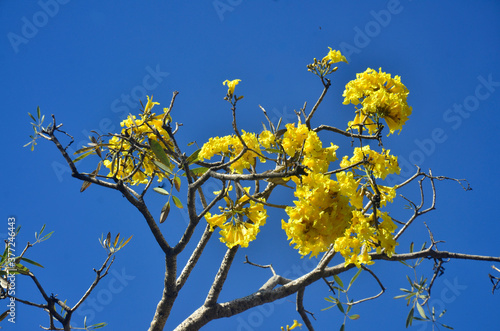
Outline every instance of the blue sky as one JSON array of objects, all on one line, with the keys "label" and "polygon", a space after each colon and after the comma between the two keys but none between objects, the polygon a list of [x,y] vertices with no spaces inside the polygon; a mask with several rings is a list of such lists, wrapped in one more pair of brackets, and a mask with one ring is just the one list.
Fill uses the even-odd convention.
[{"label": "blue sky", "polygon": [[[411,163],[432,170],[434,174],[468,179],[474,190],[465,193],[456,183],[438,182],[437,210],[420,218],[402,238],[396,252],[406,252],[411,241],[418,246],[429,240],[422,220],[430,226],[442,250],[498,256],[498,160],[496,127],[500,121],[497,109],[500,103],[500,3],[496,1],[295,1],[123,1],[118,5],[111,2],[55,0],[27,1],[4,0],[0,4],[0,70],[4,123],[1,130],[3,145],[2,236],[7,237],[7,217],[14,217],[22,229],[16,247],[23,247],[44,224],[55,233],[51,239],[30,249],[27,256],[46,267],[33,269],[46,290],[74,304],[94,280],[93,270],[102,264],[106,255],[96,239],[109,231],[135,237],[117,256],[110,275],[104,279],[82,311],[92,323],[107,321],[109,330],[144,330],[149,326],[163,286],[163,256],[138,213],[118,193],[94,186],[80,194],[81,182],[72,179],[54,145],[42,140],[33,153],[22,145],[28,142],[31,129],[27,112],[35,113],[38,104],[45,115],[53,115],[75,139],[76,147],[86,143],[91,129],[103,132],[116,131],[124,114],[138,112],[138,100],[152,94],[164,107],[168,106],[173,90],[179,91],[173,117],[183,125],[178,138],[181,144],[196,140],[200,145],[212,136],[229,134],[231,119],[222,80],[241,78],[236,91],[246,97],[238,104],[239,127],[247,131],[260,131],[263,117],[257,105],[265,107],[273,120],[294,121],[293,109],[300,109],[306,100],[310,109],[323,89],[317,77],[307,72],[306,65],[327,54],[328,46],[343,50],[349,61],[335,73],[330,90],[312,125],[327,124],[343,128],[354,115],[352,106],[342,106],[342,92],[346,83],[368,67],[399,75],[411,92],[408,100],[414,111],[400,135],[393,135],[384,143],[400,160],[404,175],[412,174]],[[445,274],[436,281],[433,291],[435,308],[448,310],[442,321],[458,330],[470,329],[491,330],[499,327],[494,308],[498,306],[498,295],[492,296],[488,273],[494,273],[489,262],[452,261],[446,264]],[[288,244],[279,223],[285,215],[276,211],[251,247],[239,251],[220,300],[229,300],[255,291],[271,274],[242,263],[246,254],[255,263],[273,264],[278,273],[298,276],[311,269],[312,261],[301,258]],[[404,301],[392,299],[407,282],[404,275],[411,272],[400,264],[376,263],[373,268],[387,289],[382,298],[352,308],[362,318],[348,323],[348,329],[403,330],[407,311]],[[215,235],[186,287],[182,291],[165,330],[172,329],[201,303],[226,250]],[[232,317],[210,323],[203,330],[276,330],[300,317],[295,311],[294,296]],[[306,309],[315,312],[317,330],[339,329],[343,316],[335,309],[321,312],[327,305],[328,290],[322,283],[306,291]],[[45,313],[18,304],[16,325],[1,323],[5,330],[29,330],[48,323]],[[169,241],[177,239],[186,223],[186,215],[174,209],[163,227]],[[356,300],[378,292],[378,286],[368,274],[362,274],[350,296]],[[18,276],[18,295],[42,302],[32,283]],[[159,215],[164,200],[152,191],[146,198],[154,215]],[[340,155],[349,153],[350,141],[345,137],[321,136],[341,146]],[[432,265],[426,261],[418,271],[431,277]],[[79,165],[84,171],[93,171],[93,160],[86,160]],[[413,330],[431,330],[431,326],[416,323]],[[417,186],[404,193],[417,200]],[[77,313],[73,320],[81,327],[83,316]],[[214,180],[206,192],[220,188]],[[392,212],[404,219],[404,209]],[[349,281],[350,273],[340,277]],[[284,198],[291,193],[283,189]]]}]

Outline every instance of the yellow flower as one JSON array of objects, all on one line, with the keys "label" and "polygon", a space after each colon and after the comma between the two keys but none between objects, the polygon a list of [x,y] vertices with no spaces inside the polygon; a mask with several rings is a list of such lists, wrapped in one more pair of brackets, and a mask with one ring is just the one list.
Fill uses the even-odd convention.
[{"label": "yellow flower", "polygon": [[149,96],[147,96],[148,101],[144,109],[144,113],[147,114],[149,114],[151,111],[154,105],[158,105],[161,103],[155,102],[153,102],[153,96],[151,96],[151,100]]},{"label": "yellow flower", "polygon": [[303,325],[296,320],[294,320],[292,326],[288,326],[287,324],[286,329],[286,330],[282,327],[281,326],[281,330],[286,331],[292,330],[296,328],[296,327],[300,327]]},{"label": "yellow flower", "polygon": [[[224,243],[229,248],[239,245],[243,247],[248,247],[249,243],[255,239],[260,230],[260,226],[265,225],[267,217],[267,212],[263,205],[252,200],[249,203],[250,207],[242,207],[249,202],[248,196],[244,195],[234,203],[227,194],[224,198],[227,204],[227,208],[219,207],[222,213],[213,215],[208,213],[204,216],[210,226],[210,230],[214,232],[214,227],[219,227],[221,236],[220,241]],[[244,222],[242,216],[246,216],[248,220]],[[250,189],[248,186],[245,190],[248,193]],[[213,192],[217,194],[221,192]],[[228,190],[231,191],[231,186]]]},{"label": "yellow flower", "polygon": [[356,115],[354,120],[348,122],[348,130],[353,129],[360,130],[360,126],[362,125],[367,128],[370,134],[375,134],[377,130],[377,126],[367,115],[363,114],[362,116],[360,111],[356,111]]},{"label": "yellow flower", "polygon": [[[143,184],[147,183],[149,179],[158,168],[153,162],[156,157],[151,150],[144,150],[134,149],[127,138],[121,138],[114,135],[109,141],[108,147],[109,151],[109,160],[105,160],[104,164],[110,171],[110,176],[116,176],[119,180],[128,177],[131,172],[135,172],[131,178],[127,178],[127,182],[133,185]],[[158,141],[165,150],[164,140],[169,148],[173,148],[169,135],[162,126],[162,119],[165,114],[150,113],[154,105],[159,105],[159,102],[153,102],[153,98],[148,96],[148,101],[144,109],[144,113],[140,114],[141,119],[137,119],[136,116],[130,115],[124,120],[120,124],[122,128],[121,135],[139,143],[144,143],[148,138]],[[169,176],[162,172],[157,172],[158,182]],[[164,139],[161,142],[152,129],[154,129]],[[139,163],[141,165],[137,171],[134,170]],[[164,112],[169,111],[165,107]]]},{"label": "yellow flower", "polygon": [[[397,157],[389,154],[390,150],[383,149],[381,153],[371,150],[369,144],[361,148],[357,147],[354,150],[354,154],[349,161],[348,156],[344,156],[340,164],[341,167],[347,167],[351,165],[359,162],[365,159],[369,163],[364,166],[373,171],[373,175],[377,178],[385,179],[388,174],[394,174],[392,173],[400,174],[400,168],[397,161]],[[358,166],[356,169],[360,167]]]},{"label": "yellow flower", "polygon": [[270,148],[273,143],[274,145],[275,141],[275,137],[273,133],[267,130],[264,131],[259,134],[259,135],[258,139],[261,145],[265,148]]},{"label": "yellow flower", "polygon": [[397,130],[401,131],[403,126],[408,119],[412,112],[412,108],[408,106],[407,99],[409,92],[405,85],[401,83],[400,76],[391,77],[391,75],[384,72],[379,67],[379,73],[375,70],[368,68],[365,72],[356,74],[356,79],[348,83],[343,94],[344,98],[343,104],[347,104],[351,103],[357,105],[361,103],[362,107],[358,111],[355,120],[349,123],[350,125],[359,124],[365,121],[364,124],[370,124],[369,128],[371,134],[377,128],[365,119],[366,116],[374,122],[378,123],[379,118],[384,119],[386,122],[391,134]]},{"label": "yellow flower", "polygon": [[333,50],[331,49],[333,48],[329,47],[330,50],[328,54],[322,60],[323,62],[328,61],[330,61],[329,64],[340,62],[342,61],[343,62],[348,63],[347,59],[341,54],[339,50]]},{"label": "yellow flower", "polygon": [[311,254],[311,256],[315,256],[321,252],[326,251],[329,247],[338,237],[342,236],[352,216],[348,198],[340,193],[341,188],[339,184],[332,180],[327,176],[319,173],[311,172],[306,176],[302,176],[302,184],[298,179],[292,178],[298,184],[294,194],[297,199],[294,203],[294,207],[289,206],[285,210],[289,217],[289,222],[282,221],[282,227],[291,241],[290,245],[295,244],[295,248],[299,249],[299,254],[304,255]]},{"label": "yellow flower", "polygon": [[226,85],[227,83],[228,89],[227,95],[231,97],[234,93],[235,86],[242,80],[238,79],[234,79],[236,80],[228,81],[230,80],[225,80],[223,83],[223,85]]}]

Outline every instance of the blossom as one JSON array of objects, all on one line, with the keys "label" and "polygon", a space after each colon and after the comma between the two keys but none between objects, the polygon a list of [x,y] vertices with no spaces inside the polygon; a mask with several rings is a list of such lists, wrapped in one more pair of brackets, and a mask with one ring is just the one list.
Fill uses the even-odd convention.
[{"label": "blossom", "polygon": [[349,201],[347,197],[341,194],[339,184],[329,178],[329,176],[314,172],[310,172],[307,176],[302,176],[302,185],[297,178],[291,178],[298,184],[294,194],[297,199],[294,203],[294,207],[289,206],[285,210],[289,217],[288,223],[282,220],[282,227],[291,241],[290,245],[294,244],[301,255],[311,254],[311,256],[315,256],[321,252],[326,251],[329,247],[338,237],[343,235],[345,229],[349,224],[352,209],[349,205]]},{"label": "blossom", "polygon": [[328,54],[322,59],[322,62],[329,61],[328,63],[330,64],[339,62],[343,61],[342,62],[348,63],[347,59],[343,56],[339,50],[332,50],[332,48],[330,47],[328,47],[330,50]]},{"label": "blossom", "polygon": [[228,89],[227,95],[231,97],[234,93],[235,86],[242,80],[238,79],[234,79],[236,80],[228,81],[230,80],[225,80],[223,83],[223,85],[226,85],[227,83]]},{"label": "blossom", "polygon": [[298,327],[300,327],[303,325],[296,320],[294,320],[292,326],[288,326],[287,324],[286,329],[286,330],[284,329],[286,328],[281,327],[281,329],[282,331],[286,331],[292,330]]},{"label": "blossom", "polygon": [[265,148],[270,148],[273,143],[274,145],[275,141],[275,137],[273,133],[267,130],[264,130],[264,131],[260,133],[258,139],[261,145]]},{"label": "blossom", "polygon": [[[208,142],[203,145],[198,155],[199,160],[209,159],[215,155],[229,156],[232,159],[236,159],[243,150],[244,147],[239,137],[235,135],[229,135],[227,136],[210,138]],[[248,149],[239,159],[231,163],[230,167],[233,172],[242,174],[244,169],[248,169],[252,166],[255,166],[258,157],[261,162],[265,162],[265,160],[262,156],[259,141],[255,133],[246,132],[242,130],[241,137]]]},{"label": "blossom", "polygon": [[352,214],[350,225],[345,231],[343,236],[339,236],[335,241],[334,250],[341,253],[345,260],[345,265],[354,264],[359,268],[361,264],[365,264],[369,265],[374,263],[369,254],[374,249],[380,254],[383,250],[388,256],[392,256],[395,250],[397,244],[393,238],[393,234],[397,227],[387,213],[377,210],[377,217],[383,220],[378,226],[373,214],[365,215],[362,211],[354,210]]},{"label": "blossom", "polygon": [[[163,127],[163,116],[169,109],[164,107],[164,113],[157,115],[151,111],[155,105],[159,105],[159,102],[153,102],[153,98],[148,96],[148,101],[140,118],[130,115],[124,120],[120,124],[122,128],[120,136],[113,136],[108,143],[108,158],[103,161],[103,165],[109,169],[109,176],[124,180],[132,185],[145,184],[155,171],[159,182],[168,176],[159,170],[153,161],[157,159],[151,149],[139,150],[129,142],[132,141],[143,144],[148,139],[157,140],[164,149],[173,147],[168,133]],[[163,138],[161,142],[154,132],[153,129]],[[164,142],[168,145],[167,147]]]},{"label": "blossom", "polygon": [[[356,79],[351,81],[347,84],[343,93],[344,99],[343,105],[351,103],[355,105],[362,104],[358,111],[355,120],[348,124],[351,126],[362,123],[366,125],[371,134],[377,129],[372,123],[378,123],[379,118],[384,119],[386,122],[391,134],[397,130],[401,131],[403,126],[408,119],[412,112],[412,108],[408,106],[407,99],[409,92],[405,85],[401,83],[400,76],[391,77],[391,75],[384,72],[379,67],[379,72],[373,69],[368,68],[365,72],[356,74]],[[366,123],[366,116],[372,121]]]},{"label": "blossom", "polygon": [[[247,247],[251,241],[255,240],[261,226],[265,225],[267,217],[267,213],[262,203],[251,200],[245,195],[240,198],[234,203],[227,194],[224,198],[227,204],[226,208],[219,207],[221,214],[217,214],[213,215],[209,213],[205,214],[205,218],[210,226],[211,232],[216,227],[221,228],[219,232],[221,236],[220,241],[224,243],[229,248],[239,245],[243,247]],[[243,207],[246,203],[250,203],[248,207]],[[244,188],[248,195],[249,188]],[[246,216],[248,219],[246,221],[242,218]],[[233,188],[230,186],[229,191]],[[213,192],[217,194],[221,192]]]},{"label": "blossom", "polygon": [[157,102],[153,102],[153,96],[151,96],[151,100],[148,95],[147,97],[148,101],[145,107],[144,108],[144,113],[149,113],[152,109],[154,105],[159,105],[159,103]]},{"label": "blossom", "polygon": [[400,169],[397,160],[397,156],[390,155],[390,150],[383,149],[382,153],[371,150],[369,144],[361,148],[357,146],[354,150],[354,155],[349,160],[348,156],[344,156],[340,164],[341,167],[347,167],[357,163],[361,161],[366,160],[366,164],[365,165],[369,170],[373,171],[373,175],[377,178],[385,179],[388,174],[394,174],[392,173],[400,174]]}]

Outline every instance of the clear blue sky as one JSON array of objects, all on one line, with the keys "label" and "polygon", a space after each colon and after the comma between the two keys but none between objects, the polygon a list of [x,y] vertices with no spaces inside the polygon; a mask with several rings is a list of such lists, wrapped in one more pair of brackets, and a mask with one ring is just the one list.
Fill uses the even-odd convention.
[{"label": "clear blue sky", "polygon": [[[422,220],[427,222],[443,250],[498,256],[499,221],[497,128],[500,121],[498,110],[500,102],[500,3],[496,1],[281,1],[127,1],[117,2],[53,0],[29,1],[4,0],[0,4],[0,67],[3,122],[2,127],[2,220],[0,232],[6,238],[8,217],[14,216],[22,228],[17,247],[22,247],[43,224],[56,231],[51,239],[29,250],[28,257],[44,265],[46,269],[33,268],[46,290],[74,305],[91,283],[106,254],[96,239],[109,231],[135,237],[117,257],[112,274],[105,278],[82,310],[93,323],[104,321],[110,324],[107,330],[144,330],[149,326],[163,286],[164,258],[140,216],[118,193],[94,186],[80,194],[81,182],[72,179],[54,145],[42,140],[33,153],[23,147],[31,133],[27,112],[35,113],[38,104],[45,115],[54,114],[81,147],[92,129],[104,132],[117,130],[123,114],[138,112],[137,99],[152,94],[166,108],[175,89],[179,91],[173,117],[184,125],[179,134],[181,145],[196,140],[200,145],[211,136],[229,134],[231,120],[222,80],[241,78],[237,93],[245,95],[238,108],[241,130],[260,131],[263,118],[257,105],[265,106],[272,118],[293,121],[293,109],[299,109],[306,100],[310,109],[323,89],[317,77],[307,72],[306,64],[327,54],[328,46],[346,51],[350,64],[342,64],[313,124],[324,123],[343,128],[353,117],[353,106],[341,106],[344,85],[369,66],[399,75],[410,91],[409,102],[414,111],[401,134],[388,139],[385,145],[399,156],[405,175],[412,173],[406,165],[416,163],[435,174],[468,179],[474,191],[465,192],[455,183],[438,183],[437,210],[419,219],[403,238],[396,252],[406,252],[411,241],[418,246],[429,239]],[[499,294],[492,296],[488,274],[492,263],[454,261],[445,265],[446,273],[436,281],[433,292],[436,308],[449,310],[442,321],[458,330],[497,330]],[[242,263],[246,254],[255,263],[273,264],[278,273],[298,276],[310,269],[311,263],[289,247],[279,223],[285,214],[273,213],[257,240],[246,249],[240,249],[220,300],[229,300],[255,291],[271,274]],[[404,301],[391,299],[407,284],[403,265],[377,262],[373,268],[387,289],[381,299],[362,304],[352,309],[362,317],[347,324],[349,329],[403,330],[407,311]],[[181,292],[165,330],[170,330],[201,304],[226,248],[214,236],[187,286]],[[293,296],[277,303],[246,312],[237,317],[212,322],[203,330],[276,330],[298,318]],[[305,307],[315,313],[317,330],[337,330],[343,318],[337,310],[319,311],[326,306],[327,288],[322,284],[307,289]],[[18,304],[17,324],[1,323],[5,330],[33,330],[49,322],[44,312]],[[171,243],[177,238],[185,225],[185,215],[175,209],[162,227]],[[351,295],[354,300],[379,292],[377,285],[367,274],[360,277]],[[18,295],[42,303],[31,282],[18,277]],[[154,215],[159,215],[163,199],[152,192],[146,197]],[[349,154],[349,140],[344,137],[324,136],[340,146],[339,155]],[[93,162],[87,159],[79,165],[83,171],[93,171]],[[431,277],[433,266],[427,262],[418,271]],[[417,324],[412,330],[431,330],[430,325]],[[77,313],[72,320],[81,326],[83,317]],[[407,191],[408,196],[417,199],[417,191]],[[395,210],[393,215],[408,215]]]}]

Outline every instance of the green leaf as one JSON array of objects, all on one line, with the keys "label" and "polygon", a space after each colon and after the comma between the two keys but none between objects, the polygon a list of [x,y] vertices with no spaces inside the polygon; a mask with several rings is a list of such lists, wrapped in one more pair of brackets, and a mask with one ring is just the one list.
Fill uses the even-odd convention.
[{"label": "green leaf", "polygon": [[358,269],[357,273],[353,276],[349,284],[348,288],[350,288],[350,287],[354,282],[360,274],[362,270],[361,268],[359,269]]},{"label": "green leaf", "polygon": [[416,306],[419,313],[422,318],[427,319],[427,317],[423,308],[419,303],[420,302],[416,301]]},{"label": "green leaf", "polygon": [[348,317],[352,320],[356,320],[360,318],[360,315],[358,314],[354,314],[349,316]]},{"label": "green leaf", "polygon": [[51,236],[54,232],[55,231],[51,231],[51,232],[47,234],[43,237],[39,240],[41,241],[44,241],[50,238]]},{"label": "green leaf", "polygon": [[273,148],[266,148],[265,151],[272,154],[280,154],[281,152],[281,150]]},{"label": "green leaf", "polygon": [[91,150],[81,155],[72,161],[75,163],[94,153],[95,150],[92,148]]},{"label": "green leaf", "polygon": [[329,310],[330,309],[334,307],[336,305],[331,305],[333,306],[329,306],[325,308],[321,309],[321,311]]},{"label": "green leaf", "polygon": [[409,251],[410,249],[410,253],[413,253],[414,244],[415,243],[411,242],[410,247]]},{"label": "green leaf", "polygon": [[209,168],[203,167],[200,167],[196,168],[190,169],[190,171],[193,175],[200,176],[204,174],[208,169]]},{"label": "green leaf", "polygon": [[153,160],[153,163],[162,170],[166,172],[167,174],[172,175],[173,175],[173,173],[171,169],[166,165],[156,160]]},{"label": "green leaf", "polygon": [[187,145],[188,147],[196,143],[196,141],[191,141],[193,142],[189,142]]},{"label": "green leaf", "polygon": [[95,149],[94,148],[94,146],[83,146],[83,147],[73,153],[74,155],[79,154],[80,154],[87,151]]},{"label": "green leaf", "polygon": [[423,321],[429,321],[429,319],[426,319],[416,316],[413,317],[414,320]]},{"label": "green leaf", "polygon": [[170,201],[167,201],[167,202],[163,207],[161,211],[160,217],[160,221],[159,219],[160,224],[164,222],[167,218],[170,211]]},{"label": "green leaf", "polygon": [[40,108],[38,105],[37,108],[37,116],[39,120],[41,116],[41,114]]},{"label": "green leaf", "polygon": [[336,283],[342,288],[344,288],[343,282],[341,280],[337,275],[332,276],[334,277]]},{"label": "green leaf", "polygon": [[36,122],[36,120],[32,114],[28,112],[28,114],[32,120]]},{"label": "green leaf", "polygon": [[410,265],[404,261],[398,261],[408,267],[410,267]]},{"label": "green leaf", "polygon": [[44,268],[43,266],[36,262],[24,257],[22,257],[21,260],[31,264],[39,267]]},{"label": "green leaf", "polygon": [[169,168],[171,169],[172,167],[169,158],[163,149],[159,142],[155,140],[149,139],[149,143],[153,152],[160,162],[164,164]]},{"label": "green leaf", "polygon": [[340,331],[345,331],[345,324],[341,324],[343,325],[341,326]]},{"label": "green leaf", "polygon": [[90,327],[90,328],[95,329],[99,329],[104,327],[107,326],[107,323],[101,322],[103,323],[98,323],[91,326]]},{"label": "green leaf", "polygon": [[2,264],[6,261],[8,252],[9,252],[9,246],[6,246],[3,254],[2,255],[0,262],[0,264]]},{"label": "green leaf", "polygon": [[175,205],[177,207],[180,209],[184,208],[183,207],[183,205],[179,198],[175,197],[177,196],[172,195],[172,198]]},{"label": "green leaf", "polygon": [[406,328],[407,328],[412,325],[414,309],[413,306],[410,310],[406,320]]},{"label": "green leaf", "polygon": [[170,193],[164,189],[160,187],[154,187],[153,189],[154,191],[163,195],[170,195]]},{"label": "green leaf", "polygon": [[338,309],[344,314],[345,312],[342,304],[339,300],[337,303],[337,305]]},{"label": "green leaf", "polygon": [[329,302],[335,303],[339,300],[337,298],[331,296],[324,298],[324,299]]},{"label": "green leaf", "polygon": [[201,149],[199,149],[197,150],[187,158],[186,163],[187,161],[188,165],[193,163],[197,161],[198,161],[198,154],[200,153]]},{"label": "green leaf", "polygon": [[438,323],[445,328],[452,330],[454,330],[454,328],[450,326],[446,325],[442,323]]},{"label": "green leaf", "polygon": [[26,275],[30,274],[29,273],[29,269],[26,267],[18,263],[14,264],[16,265],[16,271],[21,274]]}]

